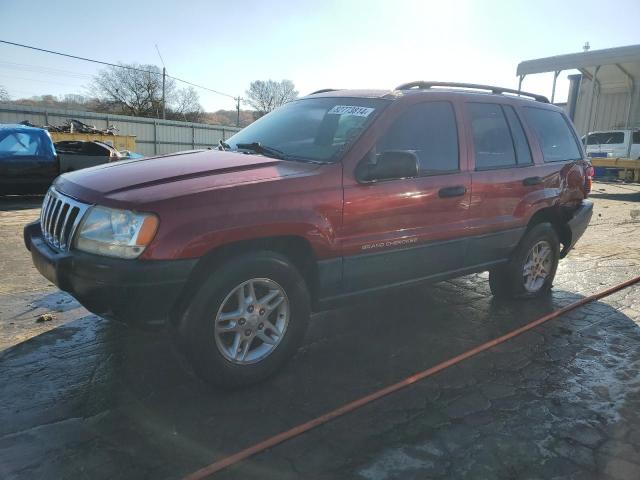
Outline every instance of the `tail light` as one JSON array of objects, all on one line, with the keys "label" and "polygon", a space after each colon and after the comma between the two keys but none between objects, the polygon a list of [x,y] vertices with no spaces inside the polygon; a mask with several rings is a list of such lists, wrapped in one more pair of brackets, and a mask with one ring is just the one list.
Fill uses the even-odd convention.
[{"label": "tail light", "polygon": [[585,196],[586,196],[591,192],[593,183],[593,178],[595,174],[595,170],[593,166],[589,165],[585,170]]}]

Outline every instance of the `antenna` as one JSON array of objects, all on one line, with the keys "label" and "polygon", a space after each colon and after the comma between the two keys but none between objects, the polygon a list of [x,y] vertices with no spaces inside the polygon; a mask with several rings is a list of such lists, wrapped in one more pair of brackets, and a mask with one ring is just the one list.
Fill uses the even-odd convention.
[{"label": "antenna", "polygon": [[163,66],[162,77],[162,118],[166,120],[166,110],[165,106],[166,102],[165,98],[166,90],[166,68],[161,54],[159,48],[157,44],[155,44],[155,47],[160,59]]},{"label": "antenna", "polygon": [[163,66],[163,68],[166,68],[164,63],[163,58],[160,52],[159,48],[157,44],[155,44],[155,47],[159,57]]}]

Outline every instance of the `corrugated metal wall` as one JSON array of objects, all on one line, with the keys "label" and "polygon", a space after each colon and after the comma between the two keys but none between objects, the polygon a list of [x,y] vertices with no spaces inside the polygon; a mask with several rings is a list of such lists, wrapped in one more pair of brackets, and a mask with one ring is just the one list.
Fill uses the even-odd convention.
[{"label": "corrugated metal wall", "polygon": [[18,123],[26,119],[36,125],[62,125],[68,120],[72,118],[104,130],[108,125],[115,125],[119,130],[119,135],[136,135],[136,152],[146,155],[163,154],[186,150],[210,147],[218,144],[219,140],[225,140],[240,129],[233,127],[145,118],[78,111],[50,109],[8,104],[0,104],[0,123]]},{"label": "corrugated metal wall", "polygon": [[[591,82],[583,78],[581,82],[574,119],[574,123],[579,133],[583,136],[588,131],[607,130],[626,127],[627,121],[628,108],[630,97],[629,90],[622,88],[608,88],[604,87],[598,92],[596,88],[595,100],[592,96],[592,86]],[[637,128],[640,124],[640,103],[636,93],[632,106],[630,128]],[[589,107],[593,101],[590,125],[588,125]]]}]

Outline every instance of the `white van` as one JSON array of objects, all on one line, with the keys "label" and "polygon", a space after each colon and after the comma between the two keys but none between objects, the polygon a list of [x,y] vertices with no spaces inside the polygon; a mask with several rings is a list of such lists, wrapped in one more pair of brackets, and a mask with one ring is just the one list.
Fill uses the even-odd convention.
[{"label": "white van", "polygon": [[[588,143],[586,146],[586,151],[588,156],[600,157],[640,159],[640,130],[611,130],[609,131],[602,131],[590,132],[588,138]],[[584,145],[587,136],[581,138]]]}]

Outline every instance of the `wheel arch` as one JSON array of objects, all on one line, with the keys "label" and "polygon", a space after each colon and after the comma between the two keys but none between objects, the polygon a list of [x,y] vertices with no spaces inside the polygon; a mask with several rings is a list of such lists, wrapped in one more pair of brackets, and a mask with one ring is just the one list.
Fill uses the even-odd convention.
[{"label": "wheel arch", "polygon": [[293,235],[280,235],[233,242],[216,247],[202,256],[194,268],[182,290],[169,315],[169,321],[175,325],[179,322],[182,316],[206,275],[217,268],[224,262],[231,258],[245,253],[259,251],[271,251],[285,256],[299,271],[305,280],[312,299],[314,299],[318,283],[318,273],[316,257],[309,241],[304,237]]},{"label": "wheel arch", "polygon": [[570,216],[566,210],[558,206],[551,206],[542,208],[535,212],[531,217],[527,225],[527,232],[538,224],[547,222],[551,224],[559,238],[561,245],[560,258],[564,258],[568,252],[572,241],[572,233],[568,223]]}]

